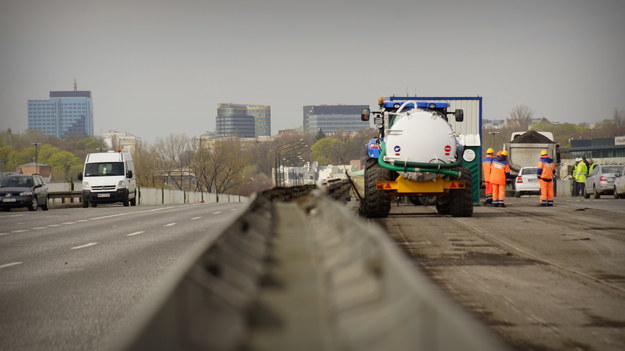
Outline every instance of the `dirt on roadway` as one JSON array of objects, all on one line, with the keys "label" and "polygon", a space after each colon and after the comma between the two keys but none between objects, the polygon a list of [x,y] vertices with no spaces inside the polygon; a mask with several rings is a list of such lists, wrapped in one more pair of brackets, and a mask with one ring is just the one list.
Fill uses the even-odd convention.
[{"label": "dirt on roadway", "polygon": [[455,218],[437,215],[435,208],[409,205],[393,206],[389,217],[378,221],[395,241],[412,257],[413,261],[456,300],[492,328],[516,350],[625,350],[625,217],[623,200],[599,199],[593,201],[613,201],[616,211],[594,209],[575,199],[560,202],[554,207],[538,207],[536,197],[506,199],[508,208],[476,207],[472,218]]}]

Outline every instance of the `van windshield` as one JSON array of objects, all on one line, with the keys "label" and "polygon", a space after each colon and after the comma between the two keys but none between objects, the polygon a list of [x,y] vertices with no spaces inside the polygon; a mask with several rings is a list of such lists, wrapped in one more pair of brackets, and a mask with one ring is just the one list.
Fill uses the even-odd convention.
[{"label": "van windshield", "polygon": [[124,175],[124,166],[123,162],[108,162],[106,163],[90,163],[86,164],[85,171],[85,176],[89,177],[98,176],[117,176]]}]

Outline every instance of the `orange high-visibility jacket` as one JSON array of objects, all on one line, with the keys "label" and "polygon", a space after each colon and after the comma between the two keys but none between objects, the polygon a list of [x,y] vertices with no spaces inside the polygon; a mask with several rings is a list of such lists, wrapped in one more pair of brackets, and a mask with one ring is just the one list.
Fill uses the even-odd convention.
[{"label": "orange high-visibility jacket", "polygon": [[541,157],[538,166],[538,177],[546,181],[552,181],[555,171],[555,164],[551,158],[547,156],[543,156],[545,157]]},{"label": "orange high-visibility jacket", "polygon": [[510,167],[507,161],[495,159],[492,163],[491,170],[490,179],[490,183],[500,185],[505,185],[506,183],[507,176],[510,172]]},{"label": "orange high-visibility jacket", "polygon": [[490,155],[487,154],[485,158],[484,158],[482,162],[483,178],[485,182],[490,182],[490,181],[491,168],[493,160],[495,160],[494,156]]}]

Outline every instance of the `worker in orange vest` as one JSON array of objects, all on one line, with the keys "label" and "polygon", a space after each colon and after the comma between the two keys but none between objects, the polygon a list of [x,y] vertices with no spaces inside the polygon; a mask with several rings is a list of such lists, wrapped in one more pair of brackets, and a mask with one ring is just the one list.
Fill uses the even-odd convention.
[{"label": "worker in orange vest", "polygon": [[506,207],[504,202],[505,198],[505,191],[507,179],[510,178],[510,166],[507,161],[508,152],[506,150],[502,150],[500,156],[492,162],[490,178],[490,182],[493,187],[493,207]]},{"label": "worker in orange vest", "polygon": [[539,181],[540,187],[540,206],[554,206],[554,196],[553,183],[555,171],[555,164],[552,158],[548,154],[547,150],[542,150],[537,173]]},{"label": "worker in orange vest", "polygon": [[492,206],[493,202],[493,190],[492,185],[490,182],[490,176],[492,163],[495,159],[494,155],[494,150],[491,148],[487,148],[486,155],[482,162],[483,177],[485,184],[485,200],[484,205],[488,206]]}]

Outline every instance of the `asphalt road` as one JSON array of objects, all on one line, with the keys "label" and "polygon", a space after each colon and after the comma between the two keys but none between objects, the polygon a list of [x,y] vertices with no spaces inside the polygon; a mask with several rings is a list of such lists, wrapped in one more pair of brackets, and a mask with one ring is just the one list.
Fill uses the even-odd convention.
[{"label": "asphalt road", "polygon": [[171,275],[181,258],[199,245],[204,245],[217,235],[230,218],[236,215],[242,204],[195,204],[185,205],[124,207],[111,205],[94,208],[70,208],[31,212],[25,211],[0,212],[0,350],[96,350],[104,348],[109,337],[116,332],[144,298],[156,289],[166,276]]},{"label": "asphalt road", "polygon": [[492,328],[516,350],[625,350],[625,201],[604,197],[600,199],[558,198],[554,208],[537,207],[538,199],[534,197],[506,198],[508,208],[476,207],[472,218],[455,218],[438,215],[433,207],[420,207],[409,205],[394,205],[388,218],[378,221],[411,258],[417,267],[425,272],[456,300]]}]

